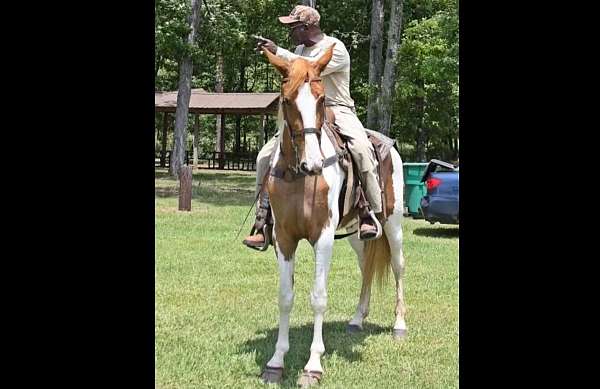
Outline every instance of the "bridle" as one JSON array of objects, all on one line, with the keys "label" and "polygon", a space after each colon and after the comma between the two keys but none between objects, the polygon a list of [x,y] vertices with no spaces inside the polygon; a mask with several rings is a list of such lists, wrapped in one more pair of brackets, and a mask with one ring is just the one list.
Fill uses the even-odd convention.
[{"label": "bridle", "polygon": [[[294,156],[295,166],[288,165],[288,169],[294,173],[294,177],[303,176],[308,175],[300,169],[301,162],[297,144],[295,140],[297,136],[302,136],[313,133],[317,135],[320,147],[321,139],[321,128],[307,127],[304,128],[300,131],[293,131],[288,123],[286,111],[284,108],[283,112],[284,130],[287,129],[291,138],[294,151]],[[309,78],[307,74],[304,83],[320,82],[323,80],[319,77]],[[327,116],[325,112],[325,102],[323,98],[321,102],[323,113],[324,123],[328,122]],[[283,87],[280,97],[280,104],[284,104]],[[290,80],[288,78],[282,78],[282,85]],[[281,150],[282,154],[283,150]]]}]

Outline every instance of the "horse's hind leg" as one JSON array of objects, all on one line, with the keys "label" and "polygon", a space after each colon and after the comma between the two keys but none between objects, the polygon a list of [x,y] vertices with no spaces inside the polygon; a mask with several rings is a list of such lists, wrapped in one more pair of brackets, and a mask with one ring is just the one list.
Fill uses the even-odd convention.
[{"label": "horse's hind leg", "polygon": [[290,259],[286,261],[280,251],[276,249],[279,268],[280,279],[279,298],[279,311],[280,313],[278,337],[274,354],[268,362],[262,374],[263,381],[270,383],[277,383],[281,382],[284,364],[284,357],[289,349],[289,323],[290,315],[293,305],[294,294],[293,289],[293,278],[295,261],[294,254]]},{"label": "horse's hind leg", "polygon": [[[363,330],[363,321],[368,316],[371,291],[371,285],[366,283],[364,277],[361,277],[362,281],[361,291],[358,305],[355,313],[353,317],[350,321],[347,327],[347,332],[355,332]],[[364,274],[364,267],[365,263],[364,254],[364,242],[359,240],[357,234],[350,236],[349,241],[352,247],[357,254],[359,266],[362,274]]]},{"label": "horse's hind leg", "polygon": [[404,300],[403,287],[403,279],[405,267],[405,262],[403,254],[403,236],[401,222],[402,215],[399,211],[390,216],[384,228],[386,232],[390,246],[391,258],[391,264],[395,279],[396,285],[396,296],[395,321],[393,329],[394,338],[401,339],[407,335],[407,328],[405,320],[406,308]]}]

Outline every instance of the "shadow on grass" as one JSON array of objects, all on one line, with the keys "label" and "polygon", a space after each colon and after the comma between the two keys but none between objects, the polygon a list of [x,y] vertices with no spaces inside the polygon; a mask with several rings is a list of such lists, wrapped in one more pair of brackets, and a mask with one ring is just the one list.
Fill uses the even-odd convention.
[{"label": "shadow on grass", "polygon": [[420,236],[440,238],[459,238],[459,227],[432,227],[430,228],[415,228],[413,231],[414,234]]},{"label": "shadow on grass", "polygon": [[[198,201],[209,203],[219,206],[242,205],[246,205],[250,206],[254,199],[255,193],[255,177],[251,174],[241,174],[233,172],[210,172],[194,171],[193,176],[192,199]],[[178,180],[170,176],[168,172],[164,171],[155,171],[155,179],[162,181],[159,186],[155,186],[155,198],[177,198],[179,194],[179,184]]]},{"label": "shadow on grass", "polygon": [[[323,322],[323,337],[326,351],[325,358],[334,354],[351,362],[362,360],[361,354],[353,349],[357,346],[361,345],[368,336],[389,332],[391,340],[391,329],[368,323],[364,323],[364,330],[354,334],[346,334],[347,321]],[[290,349],[285,358],[285,368],[281,388],[297,388],[297,379],[309,359],[313,333],[313,323],[300,326],[289,327],[289,339]],[[240,350],[240,354],[256,353],[255,361],[262,371],[274,353],[278,334],[278,327],[258,332],[254,338],[244,343]],[[326,375],[325,371],[324,380]]]}]

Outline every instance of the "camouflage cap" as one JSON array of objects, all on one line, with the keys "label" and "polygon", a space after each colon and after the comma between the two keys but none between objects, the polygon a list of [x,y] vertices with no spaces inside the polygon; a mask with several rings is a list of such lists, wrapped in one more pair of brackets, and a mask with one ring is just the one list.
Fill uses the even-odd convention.
[{"label": "camouflage cap", "polygon": [[291,12],[289,16],[283,16],[279,17],[279,21],[284,24],[289,24],[298,22],[302,22],[308,25],[319,25],[320,17],[319,13],[314,8],[307,6],[301,5],[297,5]]}]

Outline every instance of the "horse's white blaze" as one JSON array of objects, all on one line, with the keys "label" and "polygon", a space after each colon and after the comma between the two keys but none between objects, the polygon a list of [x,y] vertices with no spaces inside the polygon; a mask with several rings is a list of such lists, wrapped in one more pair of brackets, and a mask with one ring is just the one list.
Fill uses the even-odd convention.
[{"label": "horse's white blaze", "polygon": [[[296,104],[302,118],[304,128],[316,128],[316,104],[317,100],[311,92],[310,83],[306,82],[298,90],[298,95],[296,99]],[[323,163],[323,158],[320,151],[318,139],[316,134],[305,134],[305,149],[306,161],[309,171],[317,168],[321,168]]]}]

